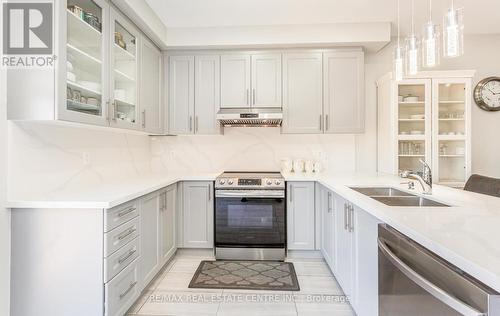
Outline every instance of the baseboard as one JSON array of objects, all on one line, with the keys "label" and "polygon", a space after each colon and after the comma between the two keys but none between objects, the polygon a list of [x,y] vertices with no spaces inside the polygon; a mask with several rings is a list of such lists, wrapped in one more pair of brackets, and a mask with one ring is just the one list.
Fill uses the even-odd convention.
[{"label": "baseboard", "polygon": [[323,256],[321,252],[317,250],[288,250],[287,255],[287,259],[298,259],[302,258],[313,259],[323,259]]}]

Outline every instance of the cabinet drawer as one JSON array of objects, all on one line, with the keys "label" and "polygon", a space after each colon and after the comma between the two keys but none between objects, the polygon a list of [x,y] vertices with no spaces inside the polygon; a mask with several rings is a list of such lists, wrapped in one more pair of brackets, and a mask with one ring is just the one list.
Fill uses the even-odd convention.
[{"label": "cabinet drawer", "polygon": [[120,205],[116,207],[109,209],[105,211],[104,228],[104,232],[107,232],[135,217],[139,215],[138,203],[137,199]]},{"label": "cabinet drawer", "polygon": [[112,279],[109,283],[105,284],[105,316],[122,316],[129,309],[140,294],[138,271],[138,263],[139,259],[137,259]]},{"label": "cabinet drawer", "polygon": [[137,217],[132,220],[116,228],[111,231],[104,234],[104,250],[105,258],[112,254],[130,241],[135,238],[139,235],[140,223],[139,217]]},{"label": "cabinet drawer", "polygon": [[140,237],[136,237],[135,239],[123,247],[112,255],[104,259],[105,281],[106,283],[110,280],[121,271],[126,267],[139,256],[139,245]]}]

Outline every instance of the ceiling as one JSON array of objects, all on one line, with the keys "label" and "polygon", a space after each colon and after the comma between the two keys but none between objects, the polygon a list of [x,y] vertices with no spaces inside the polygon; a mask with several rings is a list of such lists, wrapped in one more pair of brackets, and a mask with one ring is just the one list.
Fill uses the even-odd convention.
[{"label": "ceiling", "polygon": [[[306,24],[336,23],[369,22],[391,22],[396,26],[396,0],[146,0],[167,27],[200,27],[233,26]],[[485,34],[500,33],[500,20],[497,15],[500,10],[500,0],[455,0],[456,6],[463,7],[465,11],[465,32],[469,34]],[[416,20],[417,32],[421,29],[424,22],[428,17],[428,0],[415,0]],[[402,32],[406,34],[410,24],[410,7],[411,0],[401,0],[401,18]],[[433,0],[434,21],[441,25],[443,12],[450,4],[451,0]]]}]

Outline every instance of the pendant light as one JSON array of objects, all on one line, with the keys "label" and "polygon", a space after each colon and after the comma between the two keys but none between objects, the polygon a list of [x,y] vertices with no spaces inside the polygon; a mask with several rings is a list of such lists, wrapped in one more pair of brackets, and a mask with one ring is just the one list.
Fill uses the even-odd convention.
[{"label": "pendant light", "polygon": [[437,66],[440,62],[440,38],[439,29],[437,25],[433,23],[432,18],[432,0],[429,0],[429,18],[428,22],[424,25],[424,29],[422,41],[422,63],[423,67],[428,67],[428,68]]},{"label": "pendant light", "polygon": [[397,0],[397,45],[394,50],[393,57],[393,68],[394,78],[396,81],[400,81],[403,79],[404,73],[404,52],[403,48],[400,43],[400,0]]},{"label": "pendant light", "polygon": [[454,4],[454,0],[451,0],[451,6],[446,12],[443,22],[443,35],[444,57],[457,57],[463,55],[463,31],[464,27],[463,22],[463,9],[456,9]]},{"label": "pendant light", "polygon": [[411,0],[411,33],[406,39],[406,73],[409,75],[415,75],[418,73],[420,64],[419,43],[419,40],[415,33],[414,12],[414,0]]}]

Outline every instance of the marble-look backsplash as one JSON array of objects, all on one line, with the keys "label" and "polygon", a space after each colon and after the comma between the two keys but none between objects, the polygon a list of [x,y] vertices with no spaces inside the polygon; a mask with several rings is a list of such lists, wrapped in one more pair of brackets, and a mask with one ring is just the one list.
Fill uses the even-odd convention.
[{"label": "marble-look backsplash", "polygon": [[151,141],[152,161],[152,169],[157,170],[175,172],[218,172],[230,170],[269,171],[280,170],[280,161],[285,158],[301,158],[321,161],[324,171],[355,171],[355,135],[303,135],[281,134],[279,128],[225,128],[225,135],[176,136],[172,137],[153,137]]},{"label": "marble-look backsplash", "polygon": [[151,172],[151,161],[150,138],[146,136],[94,128],[78,127],[32,122],[9,122],[9,170],[8,193],[10,198],[27,195],[31,192],[39,194],[55,194],[62,191],[67,192],[72,192],[122,180],[129,180],[141,175]]}]

